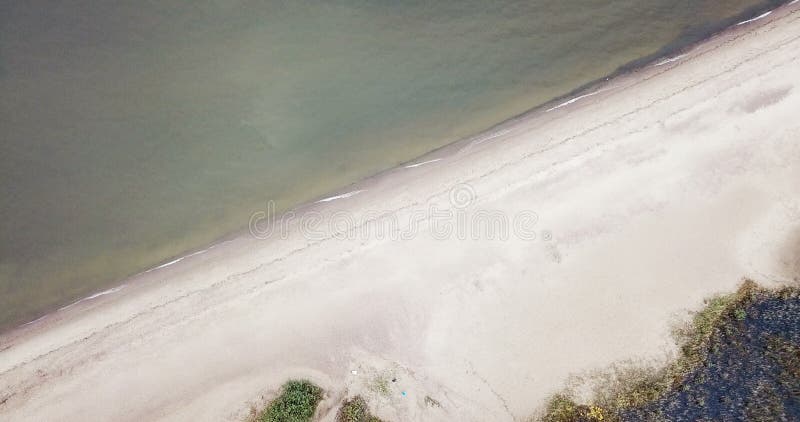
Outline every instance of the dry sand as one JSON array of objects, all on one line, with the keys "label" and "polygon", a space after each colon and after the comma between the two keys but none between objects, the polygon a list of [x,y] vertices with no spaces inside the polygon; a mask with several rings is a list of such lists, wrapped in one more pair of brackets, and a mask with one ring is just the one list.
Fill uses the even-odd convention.
[{"label": "dry sand", "polygon": [[[432,220],[421,220],[415,237],[391,241],[371,235],[308,241],[294,225],[287,239],[257,240],[247,235],[127,281],[124,289],[87,300],[0,338],[0,419],[14,421],[242,420],[250,402],[259,402],[289,377],[309,377],[329,391],[321,413],[329,421],[344,394],[365,393],[378,416],[394,421],[433,420],[525,420],[572,374],[628,359],[663,359],[674,351],[668,330],[711,294],[733,290],[744,275],[766,283],[790,282],[800,277],[800,13],[793,4],[712,39],[677,60],[668,60],[606,83],[600,93],[567,103],[557,102],[485,134],[418,160],[425,165],[396,168],[342,192],[363,191],[304,208],[327,216],[344,209],[356,222],[372,211],[385,211],[403,225],[434,203],[441,210],[463,201],[468,220],[483,211],[498,211],[510,218],[528,210],[536,213],[535,239],[479,240],[439,239],[431,232]],[[425,404],[426,395],[438,400],[440,407]]]}]

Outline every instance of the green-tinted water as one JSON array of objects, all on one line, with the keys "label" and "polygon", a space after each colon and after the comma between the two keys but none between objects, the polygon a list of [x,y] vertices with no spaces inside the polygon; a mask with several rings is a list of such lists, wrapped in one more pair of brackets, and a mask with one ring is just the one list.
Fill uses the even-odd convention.
[{"label": "green-tinted water", "polygon": [[619,65],[652,53],[686,35],[699,36],[686,30],[737,15],[759,0],[561,0],[317,1],[171,0],[99,2],[30,0],[0,3],[0,310],[0,328],[29,319],[45,310],[87,294],[189,248],[199,246],[247,224],[249,214],[270,198],[284,208],[344,185],[482,129],[615,70]]}]

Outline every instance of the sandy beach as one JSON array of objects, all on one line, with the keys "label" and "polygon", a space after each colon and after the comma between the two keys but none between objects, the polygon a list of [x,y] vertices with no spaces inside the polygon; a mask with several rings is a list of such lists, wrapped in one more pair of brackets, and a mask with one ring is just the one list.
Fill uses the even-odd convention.
[{"label": "sandy beach", "polygon": [[[363,393],[377,416],[393,421],[439,421],[526,420],[572,375],[627,360],[663,361],[675,352],[669,330],[711,295],[733,290],[745,276],[767,285],[797,282],[800,277],[800,70],[800,5],[792,4],[731,29],[685,52],[535,110],[480,134],[298,208],[282,233],[248,233],[160,266],[0,337],[0,419],[9,421],[90,420],[240,421],[290,378],[307,377],[327,390],[321,420],[333,421],[337,404],[347,395]],[[470,224],[489,215],[502,221],[494,233]],[[403,236],[382,235],[388,220]],[[266,203],[251,222],[261,223],[269,208]],[[375,388],[377,381],[395,378],[384,388]],[[426,405],[426,396],[437,400],[441,406]],[[308,220],[323,222],[310,231]]]}]

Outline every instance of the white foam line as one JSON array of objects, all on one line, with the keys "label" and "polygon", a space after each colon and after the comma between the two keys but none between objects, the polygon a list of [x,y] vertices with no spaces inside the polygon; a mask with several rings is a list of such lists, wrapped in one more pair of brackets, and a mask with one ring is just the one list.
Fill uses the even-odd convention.
[{"label": "white foam line", "polygon": [[472,145],[478,145],[489,140],[493,139],[511,132],[511,129],[507,129],[491,135],[487,137],[477,140],[472,143]]},{"label": "white foam line", "polygon": [[187,258],[205,253],[212,249],[210,246],[209,248],[194,252],[183,257],[184,259]]},{"label": "white foam line", "polygon": [[215,248],[219,246],[222,246],[229,243],[233,242],[235,240],[227,240],[214,244],[210,246],[206,249],[201,252],[205,252]]},{"label": "white foam line", "polygon": [[150,272],[156,270],[170,266],[183,260],[184,258],[185,257],[180,257],[172,261],[165,263],[146,271],[146,272]]},{"label": "white foam line", "polygon": [[84,298],[65,306],[60,308],[59,311],[65,310],[83,302],[98,298],[99,297],[115,293],[121,290],[126,287],[126,285],[122,285],[117,287],[100,292],[89,296]]},{"label": "white foam line", "polygon": [[654,64],[655,67],[662,66],[666,64],[672,63],[677,61],[687,56],[688,55],[684,54],[675,57],[666,59],[658,63]]},{"label": "white foam line", "polygon": [[441,159],[443,158],[438,158],[419,163],[408,165],[405,166],[406,169],[414,168],[429,164],[443,160]]},{"label": "white foam line", "polygon": [[800,0],[793,0],[793,1],[787,4],[788,5],[792,5],[798,3]]},{"label": "white foam line", "polygon": [[351,197],[356,195],[365,191],[366,190],[355,190],[357,191],[353,191],[339,195],[334,196],[322,199],[315,202],[316,203],[321,203],[333,201],[339,199],[343,199]]},{"label": "white foam line", "polygon": [[576,97],[558,105],[546,110],[547,113],[574,103],[582,99],[596,95],[601,93],[605,91],[606,90],[601,90],[594,92]]},{"label": "white foam line", "polygon": [[189,254],[175,259],[169,262],[165,263],[153,268],[147,270],[143,273],[148,273],[156,270],[170,266],[183,260],[190,257],[201,254],[205,253],[209,250],[213,248],[214,246]]},{"label": "white foam line", "polygon": [[45,315],[24,324],[23,325],[23,326],[27,326],[33,324],[46,318],[49,315]]},{"label": "white foam line", "polygon": [[[749,23],[762,19],[772,14],[772,10],[754,18],[738,23],[737,26],[743,25]],[[789,3],[791,4],[795,3],[793,2],[794,3]]]}]

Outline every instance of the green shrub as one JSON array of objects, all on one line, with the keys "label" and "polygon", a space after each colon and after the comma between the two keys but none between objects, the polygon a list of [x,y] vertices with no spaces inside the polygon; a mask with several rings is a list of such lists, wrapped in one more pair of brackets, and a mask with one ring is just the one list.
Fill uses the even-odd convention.
[{"label": "green shrub", "polygon": [[281,394],[269,404],[262,414],[257,419],[258,422],[306,422],[311,421],[316,409],[318,403],[322,400],[323,390],[310,382],[305,380],[292,380],[283,385]]},{"label": "green shrub", "polygon": [[361,396],[356,396],[345,401],[339,411],[336,420],[338,422],[381,422],[381,420],[371,415],[366,402]]}]

